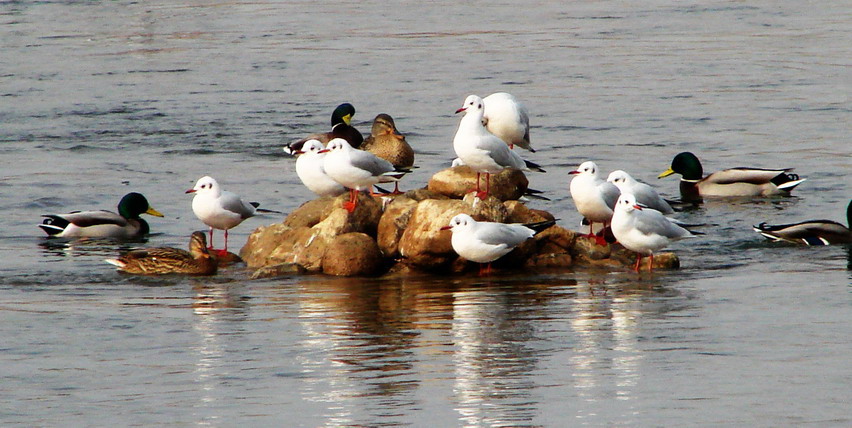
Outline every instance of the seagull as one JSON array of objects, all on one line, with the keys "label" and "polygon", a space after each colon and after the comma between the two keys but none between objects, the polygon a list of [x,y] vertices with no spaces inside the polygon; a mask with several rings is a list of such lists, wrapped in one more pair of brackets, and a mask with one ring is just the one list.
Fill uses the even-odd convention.
[{"label": "seagull", "polygon": [[614,184],[619,189],[622,194],[627,193],[632,193],[636,198],[638,203],[656,210],[664,214],[671,214],[675,211],[666,200],[662,198],[654,188],[649,185],[636,180],[626,172],[622,170],[615,170],[608,176],[607,181]]},{"label": "seagull", "polygon": [[298,176],[304,185],[310,190],[319,196],[336,196],[345,193],[347,189],[326,174],[323,165],[327,153],[321,153],[325,148],[319,140],[311,139],[304,143],[301,148],[294,153],[299,155],[296,161],[296,171]]},{"label": "seagull", "polygon": [[[808,245],[821,245],[844,244],[852,243],[852,230],[847,226],[835,221],[827,220],[809,220],[793,224],[769,225],[764,222],[752,227],[754,231],[773,241],[783,241]],[[852,225],[852,200],[847,206],[847,224]]]},{"label": "seagull", "polygon": [[482,264],[488,264],[484,270],[480,266],[480,274],[490,272],[490,263],[505,255],[522,243],[531,238],[536,234],[555,224],[553,220],[527,224],[507,224],[492,222],[479,222],[475,220],[468,214],[459,214],[452,218],[448,226],[444,226],[440,230],[451,230],[452,234],[451,244],[454,250],[463,258]]},{"label": "seagull", "polygon": [[675,224],[668,218],[658,211],[639,205],[634,195],[627,193],[621,195],[617,201],[611,224],[612,231],[615,237],[622,246],[637,253],[637,260],[634,270],[639,273],[642,255],[650,255],[648,270],[652,271],[653,259],[653,252],[665,247],[672,241],[696,236],[689,231]]},{"label": "seagull", "polygon": [[45,219],[39,227],[47,233],[49,237],[61,237],[66,238],[75,237],[133,239],[149,234],[150,229],[148,223],[140,218],[140,214],[147,214],[163,218],[162,214],[150,206],[148,200],[140,193],[132,192],[125,195],[118,204],[118,213],[104,210],[92,211],[76,211],[65,214],[54,214],[42,215]]},{"label": "seagull", "polygon": [[483,101],[485,105],[484,120],[486,128],[492,133],[504,141],[511,149],[516,145],[532,152],[536,151],[530,147],[529,126],[529,114],[527,108],[512,95],[505,92],[498,92],[485,97]]},{"label": "seagull", "polygon": [[356,148],[360,146],[364,140],[362,134],[355,128],[351,124],[351,120],[355,113],[355,109],[353,105],[349,103],[343,103],[336,107],[331,116],[331,131],[325,133],[313,134],[307,137],[289,144],[285,150],[292,154],[301,149],[303,144],[312,139],[318,139],[321,143],[326,144],[335,138],[343,138]]},{"label": "seagull", "polygon": [[[490,174],[495,174],[509,167],[527,171],[532,170],[545,172],[540,166],[523,159],[507,146],[505,142],[490,132],[483,126],[484,104],[482,99],[475,95],[469,95],[462,106],[455,113],[465,112],[454,138],[453,144],[456,154],[464,164],[469,166],[477,172],[476,196],[480,199],[485,199],[490,189]],[[486,191],[481,191],[479,178],[482,173],[486,173]]]},{"label": "seagull", "polygon": [[674,157],[669,169],[660,174],[657,178],[663,178],[676,173],[681,175],[680,190],[683,200],[700,201],[702,196],[756,196],[789,195],[794,188],[806,180],[790,172],[793,168],[768,169],[739,167],[722,170],[703,177],[703,171],[700,161],[692,152],[683,152]]},{"label": "seagull", "polygon": [[594,238],[599,245],[606,245],[605,236],[596,236],[593,232],[593,223],[603,223],[605,230],[613,215],[613,209],[620,193],[619,189],[613,184],[599,178],[597,165],[591,161],[586,161],[581,164],[577,170],[568,173],[575,175],[570,184],[570,192],[579,213],[589,221],[589,238]]},{"label": "seagull", "polygon": [[228,245],[228,230],[242,223],[246,219],[256,215],[259,204],[255,202],[249,203],[242,201],[238,195],[228,191],[223,191],[217,181],[211,177],[206,176],[199,179],[193,188],[184,193],[194,193],[192,204],[193,211],[198,218],[209,227],[209,248],[213,250],[213,229],[224,230],[224,249],[220,253],[227,253]]},{"label": "seagull", "polygon": [[[375,117],[371,130],[371,135],[367,137],[360,149],[367,151],[389,162],[396,168],[412,168],[414,165],[414,151],[407,142],[404,135],[400,134],[396,127],[393,119],[390,115],[382,113]],[[398,182],[394,182],[395,187],[392,194],[399,194]]]},{"label": "seagull", "polygon": [[398,181],[408,171],[403,169],[397,169],[389,162],[365,151],[352,148],[346,140],[340,139],[333,139],[321,153],[328,152],[323,162],[323,166],[329,177],[350,190],[350,200],[344,204],[344,208],[351,213],[357,207],[357,196],[359,191],[368,190],[372,196],[378,196],[372,191],[372,186],[378,183]]},{"label": "seagull", "polygon": [[116,266],[119,271],[135,274],[146,274],[150,275],[165,274],[212,275],[217,271],[217,260],[211,255],[206,247],[206,241],[204,232],[197,231],[192,233],[189,246],[189,251],[168,247],[138,249],[130,251],[115,259],[105,259],[106,262]]}]

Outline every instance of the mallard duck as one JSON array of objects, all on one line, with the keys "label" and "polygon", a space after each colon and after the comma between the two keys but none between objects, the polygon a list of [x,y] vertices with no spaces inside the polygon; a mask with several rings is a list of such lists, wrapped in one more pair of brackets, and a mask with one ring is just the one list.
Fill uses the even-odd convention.
[{"label": "mallard duck", "polygon": [[148,223],[140,218],[140,214],[147,214],[159,217],[164,216],[149,205],[148,200],[139,193],[133,192],[123,196],[118,205],[118,214],[107,210],[91,211],[76,211],[65,214],[54,214],[42,215],[45,219],[39,227],[51,237],[78,237],[130,239],[140,237],[149,233],[150,229]]},{"label": "mallard duck", "polygon": [[189,251],[168,247],[164,247],[132,250],[115,259],[106,259],[105,261],[116,266],[119,271],[135,274],[145,274],[149,275],[168,274],[211,275],[217,271],[217,259],[208,252],[205,234],[199,231],[192,233],[189,245]]},{"label": "mallard duck", "polygon": [[289,152],[293,154],[301,149],[305,142],[313,139],[318,140],[323,144],[326,144],[335,138],[341,138],[347,141],[352,147],[356,148],[360,147],[364,140],[362,134],[355,128],[351,124],[352,117],[355,115],[355,109],[353,105],[349,103],[344,103],[335,108],[331,117],[331,131],[325,133],[315,134],[289,144]]},{"label": "mallard duck", "polygon": [[659,175],[658,178],[663,178],[676,173],[681,174],[680,191],[684,201],[695,201],[700,200],[702,196],[757,196],[788,195],[797,186],[806,180],[795,174],[789,173],[793,168],[775,169],[768,169],[740,167],[722,170],[704,177],[701,163],[695,155],[689,152],[684,152],[675,156],[669,169]]},{"label": "mallard duck", "polygon": [[[406,141],[405,137],[397,130],[393,118],[387,114],[378,114],[374,120],[371,131],[371,135],[367,137],[361,147],[361,149],[372,153],[378,157],[388,161],[396,168],[411,168],[414,164],[414,151]],[[400,193],[398,187],[398,182],[395,182],[394,194]]]},{"label": "mallard duck", "polygon": [[228,191],[223,191],[217,181],[211,177],[206,176],[199,179],[193,188],[184,193],[194,193],[192,208],[195,215],[205,224],[209,227],[210,241],[210,249],[213,249],[213,229],[224,230],[224,248],[221,252],[227,252],[228,240],[228,230],[240,224],[246,219],[256,215],[259,204],[255,202],[249,203],[245,202],[237,195]]},{"label": "mallard duck", "polygon": [[483,100],[485,107],[483,122],[487,130],[502,140],[512,148],[516,145],[535,153],[531,146],[529,132],[529,114],[527,108],[512,95],[505,92],[499,92],[487,96]]},{"label": "mallard duck", "polygon": [[[809,220],[793,224],[769,225],[763,222],[753,227],[754,231],[774,241],[786,241],[800,244],[813,245],[847,244],[852,243],[852,232],[849,227],[837,222],[829,220]],[[852,225],[852,200],[847,206],[847,224]]]}]

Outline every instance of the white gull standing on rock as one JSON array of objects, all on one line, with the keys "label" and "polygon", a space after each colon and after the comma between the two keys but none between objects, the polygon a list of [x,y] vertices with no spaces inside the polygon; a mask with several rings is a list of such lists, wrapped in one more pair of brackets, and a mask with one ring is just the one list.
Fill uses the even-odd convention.
[{"label": "white gull standing on rock", "polygon": [[635,196],[638,203],[659,211],[664,214],[671,214],[675,211],[666,200],[662,198],[654,188],[647,184],[636,180],[626,172],[622,170],[616,170],[609,174],[607,181],[618,187],[621,193],[630,193]]},{"label": "white gull standing on rock", "polygon": [[650,256],[648,270],[652,270],[653,260],[653,252],[665,247],[672,241],[695,236],[691,232],[675,224],[668,218],[658,211],[642,206],[636,202],[635,196],[631,194],[622,194],[617,201],[611,224],[612,232],[620,244],[629,250],[638,253],[637,261],[634,270],[639,271],[642,255]]},{"label": "white gull standing on rock", "polygon": [[490,271],[490,263],[511,252],[514,248],[540,232],[555,224],[554,220],[528,224],[508,224],[492,222],[479,222],[475,220],[468,214],[459,214],[452,218],[448,226],[444,226],[440,230],[451,230],[452,234],[451,244],[454,250],[465,259],[479,263],[488,263],[487,268],[479,270],[481,274]]},{"label": "white gull standing on rock", "polygon": [[293,152],[299,156],[296,161],[296,171],[298,176],[304,185],[311,191],[319,196],[336,196],[344,193],[348,190],[339,183],[326,174],[323,164],[327,153],[320,153],[325,149],[320,140],[312,139],[304,143],[299,150]]},{"label": "white gull standing on rock", "polygon": [[213,249],[213,229],[224,230],[224,246],[223,253],[227,253],[228,243],[228,230],[240,224],[246,219],[256,215],[256,208],[259,204],[255,202],[249,203],[243,202],[238,195],[228,191],[223,191],[216,180],[208,176],[199,179],[193,188],[184,193],[194,193],[192,204],[193,211],[198,218],[209,227],[209,248]]},{"label": "white gull standing on rock", "polygon": [[516,145],[535,153],[530,145],[529,128],[529,114],[527,108],[512,95],[505,92],[497,92],[482,99],[485,105],[484,118],[486,128],[497,137],[501,139],[512,148]]},{"label": "white gull standing on rock", "polygon": [[353,212],[357,205],[358,192],[368,190],[372,196],[376,195],[372,189],[373,185],[383,182],[391,182],[399,180],[408,171],[396,168],[389,162],[365,151],[353,148],[346,140],[335,138],[328,143],[327,148],[319,153],[329,152],[324,158],[323,166],[329,177],[350,190],[350,200],[343,205],[348,212]]},{"label": "white gull standing on rock", "polygon": [[[619,189],[613,184],[599,178],[597,165],[591,161],[586,161],[580,165],[578,169],[568,174],[576,175],[570,183],[570,192],[579,213],[589,221],[589,232],[588,237],[595,238],[598,245],[606,245],[604,237],[606,226],[611,220],[613,213],[613,209],[620,193]],[[592,224],[596,223],[603,223],[605,229],[601,231],[601,236],[594,236]]]},{"label": "white gull standing on rock", "polygon": [[[498,173],[504,169],[510,167],[522,170],[533,170],[544,172],[541,167],[531,162],[526,161],[509,148],[505,142],[490,132],[483,126],[484,104],[482,99],[475,95],[469,95],[462,106],[455,113],[465,112],[453,141],[454,149],[459,159],[477,172],[477,183],[476,190],[478,198],[485,199],[490,189],[490,174]],[[486,190],[482,191],[480,187],[479,178],[482,173],[486,173]]]}]

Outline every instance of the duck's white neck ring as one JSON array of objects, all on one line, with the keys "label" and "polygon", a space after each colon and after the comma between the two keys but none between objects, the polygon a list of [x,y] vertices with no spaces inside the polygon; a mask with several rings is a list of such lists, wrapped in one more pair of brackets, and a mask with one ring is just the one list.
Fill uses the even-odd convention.
[{"label": "duck's white neck ring", "polygon": [[697,183],[701,180],[695,180],[683,179],[682,177],[681,181],[684,182],[693,183]]}]

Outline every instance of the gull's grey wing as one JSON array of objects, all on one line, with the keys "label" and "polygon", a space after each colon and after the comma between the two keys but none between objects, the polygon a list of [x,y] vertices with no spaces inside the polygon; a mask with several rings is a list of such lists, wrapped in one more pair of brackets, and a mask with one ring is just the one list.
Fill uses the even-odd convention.
[{"label": "gull's grey wing", "polygon": [[223,191],[220,197],[222,208],[228,211],[238,214],[244,219],[254,216],[256,211],[255,207],[241,200],[239,196],[229,191]]}]

